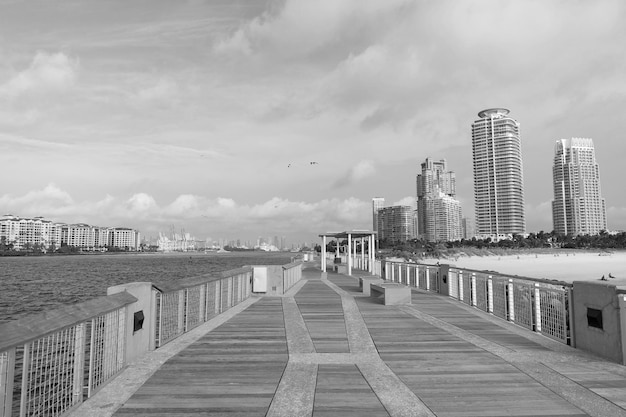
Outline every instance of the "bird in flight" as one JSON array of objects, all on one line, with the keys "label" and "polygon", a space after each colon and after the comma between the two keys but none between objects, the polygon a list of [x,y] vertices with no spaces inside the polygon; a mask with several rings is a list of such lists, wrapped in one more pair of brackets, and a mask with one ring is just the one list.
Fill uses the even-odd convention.
[{"label": "bird in flight", "polygon": [[609,278],[616,278],[610,273],[608,274]]},{"label": "bird in flight", "polygon": [[604,275],[600,278],[600,280],[604,281],[608,281],[607,280]]}]

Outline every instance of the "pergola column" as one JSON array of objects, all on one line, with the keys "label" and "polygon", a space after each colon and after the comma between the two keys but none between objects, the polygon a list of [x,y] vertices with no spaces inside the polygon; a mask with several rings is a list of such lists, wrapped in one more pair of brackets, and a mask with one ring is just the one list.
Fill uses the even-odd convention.
[{"label": "pergola column", "polygon": [[348,239],[347,237],[348,243],[347,254],[348,274],[350,276],[351,276],[352,264],[352,238],[350,233],[348,233]]},{"label": "pergola column", "polygon": [[365,255],[364,249],[365,251],[364,244],[364,238],[362,237],[360,238],[361,252],[361,269],[365,269],[364,266],[364,253]]},{"label": "pergola column", "polygon": [[321,262],[321,266],[322,272],[326,272],[326,235],[323,235],[322,238],[322,248],[321,255],[322,253]]}]

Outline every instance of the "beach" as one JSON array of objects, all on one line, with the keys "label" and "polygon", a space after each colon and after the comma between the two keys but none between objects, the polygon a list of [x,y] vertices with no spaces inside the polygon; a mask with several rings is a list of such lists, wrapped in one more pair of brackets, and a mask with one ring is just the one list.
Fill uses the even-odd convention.
[{"label": "beach", "polygon": [[[506,274],[535,278],[541,278],[566,282],[583,281],[599,281],[602,276],[607,279],[606,283],[621,286],[626,286],[626,251],[602,252],[597,251],[574,251],[559,253],[523,253],[499,256],[460,256],[453,259],[424,259],[420,263],[432,264],[441,263],[469,269],[494,271]],[[610,278],[608,274],[611,274],[614,278]]]}]

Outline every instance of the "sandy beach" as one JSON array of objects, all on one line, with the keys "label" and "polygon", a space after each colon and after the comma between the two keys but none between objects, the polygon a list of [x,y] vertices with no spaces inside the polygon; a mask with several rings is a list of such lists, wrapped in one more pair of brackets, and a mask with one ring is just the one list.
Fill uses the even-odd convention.
[{"label": "sandy beach", "polygon": [[[603,276],[607,279],[606,283],[621,286],[626,286],[626,252],[620,251],[609,253],[601,253],[597,251],[579,251],[564,253],[546,253],[536,254],[532,253],[502,256],[462,256],[455,259],[427,259],[420,262],[434,265],[437,261],[459,267],[477,270],[486,270],[495,271],[507,274],[536,278],[554,279],[567,282],[599,280]],[[609,274],[615,277],[610,279]]]}]

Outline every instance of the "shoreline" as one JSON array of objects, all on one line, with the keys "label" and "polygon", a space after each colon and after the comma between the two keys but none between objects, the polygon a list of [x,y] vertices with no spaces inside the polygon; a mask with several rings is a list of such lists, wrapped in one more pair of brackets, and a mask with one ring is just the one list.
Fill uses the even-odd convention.
[{"label": "shoreline", "polygon": [[[483,251],[480,255],[470,255],[466,253],[450,254],[446,257],[429,257],[418,259],[417,263],[433,265],[439,263],[472,270],[497,272],[501,274],[539,279],[554,280],[570,283],[576,281],[595,281],[609,285],[626,286],[626,250],[618,249],[607,250],[601,249],[559,249],[547,248],[545,249],[511,250],[503,250],[495,253],[487,254]],[[398,261],[405,261],[400,258],[394,258]]]}]

